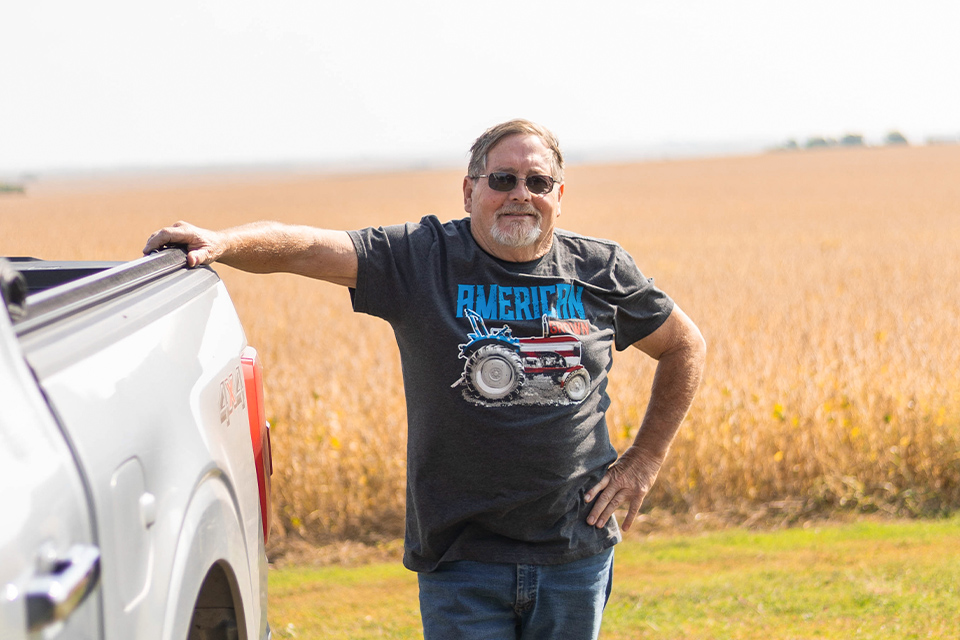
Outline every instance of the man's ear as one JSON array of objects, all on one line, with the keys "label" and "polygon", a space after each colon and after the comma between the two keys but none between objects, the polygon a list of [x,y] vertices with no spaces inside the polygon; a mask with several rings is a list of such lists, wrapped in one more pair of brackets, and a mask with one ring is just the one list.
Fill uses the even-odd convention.
[{"label": "man's ear", "polygon": [[474,180],[467,176],[465,176],[463,182],[464,204],[464,210],[468,213],[472,213],[472,193],[475,186]]}]

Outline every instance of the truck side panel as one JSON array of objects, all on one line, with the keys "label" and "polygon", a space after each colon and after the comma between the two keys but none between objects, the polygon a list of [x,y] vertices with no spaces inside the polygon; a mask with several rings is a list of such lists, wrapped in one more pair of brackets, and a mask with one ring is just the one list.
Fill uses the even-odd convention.
[{"label": "truck side panel", "polygon": [[[126,294],[21,336],[23,348],[50,402],[76,444],[76,453],[87,473],[98,522],[110,523],[99,531],[102,555],[104,621],[107,640],[133,638],[183,640],[164,621],[173,586],[195,596],[209,568],[178,559],[178,549],[208,546],[222,551],[222,560],[236,576],[238,595],[250,610],[237,617],[246,621],[246,638],[259,637],[260,607],[260,550],[257,543],[260,524],[258,490],[242,383],[235,385],[246,340],[226,290],[211,270],[180,270]],[[215,494],[225,502],[215,509],[216,518],[190,507],[196,496],[209,494],[208,483],[217,485]],[[191,611],[171,614],[189,621]]]}]

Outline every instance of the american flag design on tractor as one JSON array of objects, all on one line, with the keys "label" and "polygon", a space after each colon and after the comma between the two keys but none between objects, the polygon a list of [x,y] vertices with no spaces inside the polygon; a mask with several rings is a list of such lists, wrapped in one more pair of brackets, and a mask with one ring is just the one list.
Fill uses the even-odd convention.
[{"label": "american flag design on tractor", "polygon": [[546,315],[542,316],[543,334],[536,337],[515,337],[508,325],[491,330],[487,328],[482,317],[473,310],[465,309],[464,314],[471,323],[472,331],[467,334],[468,342],[459,345],[459,358],[465,360],[463,374],[451,387],[463,387],[464,398],[476,404],[488,406],[499,406],[513,404],[578,404],[589,395],[591,380],[589,373],[581,363],[583,344],[574,332],[585,333],[590,329],[586,321],[574,320],[561,321]]}]

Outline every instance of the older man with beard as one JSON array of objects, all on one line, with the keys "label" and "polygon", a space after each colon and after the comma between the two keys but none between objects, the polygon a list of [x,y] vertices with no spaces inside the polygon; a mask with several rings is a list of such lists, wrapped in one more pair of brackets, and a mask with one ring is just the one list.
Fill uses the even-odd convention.
[{"label": "older man with beard", "polygon": [[[527,120],[514,120],[491,127],[475,141],[463,187],[466,218],[443,223],[431,215],[418,222],[346,232],[261,222],[217,232],[180,222],[149,237],[145,254],[168,244],[187,245],[189,267],[218,261],[250,272],[290,272],[349,286],[354,309],[390,321],[400,349],[408,414],[407,501],[404,565],[419,573],[422,620],[426,639],[596,638],[612,583],[613,547],[622,538],[613,511],[625,507],[624,531],[630,527],[655,479],[699,385],[705,354],[704,338],[689,317],[640,272],[630,255],[614,242],[590,238],[556,228],[564,188],[562,155],[553,133]],[[604,413],[611,402],[606,391],[613,350],[634,346],[658,361],[647,411],[634,443],[620,457],[610,444]]]}]

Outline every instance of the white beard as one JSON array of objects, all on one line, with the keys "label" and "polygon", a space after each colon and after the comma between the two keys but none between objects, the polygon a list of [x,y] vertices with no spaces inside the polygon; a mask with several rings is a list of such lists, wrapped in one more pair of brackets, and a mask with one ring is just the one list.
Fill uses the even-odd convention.
[{"label": "white beard", "polygon": [[522,213],[535,213],[535,217],[524,217],[518,220],[508,220],[503,217],[498,216],[491,229],[491,236],[500,245],[513,248],[521,248],[531,246],[537,242],[541,235],[541,227],[542,217],[539,212],[523,210]]}]

